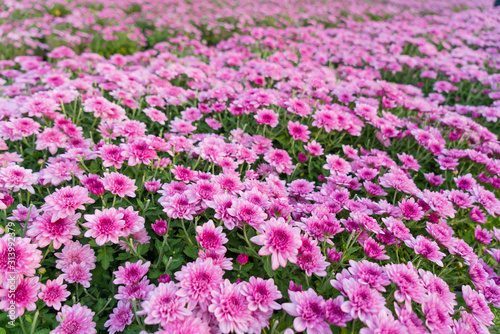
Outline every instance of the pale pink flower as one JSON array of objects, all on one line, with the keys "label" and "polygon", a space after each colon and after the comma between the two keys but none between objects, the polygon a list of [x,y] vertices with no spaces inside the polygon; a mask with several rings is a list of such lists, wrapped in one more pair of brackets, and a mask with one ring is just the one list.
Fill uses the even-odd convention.
[{"label": "pale pink flower", "polygon": [[105,189],[109,191],[113,194],[117,195],[122,198],[126,196],[129,197],[136,197],[135,190],[137,190],[137,186],[135,186],[135,180],[131,179],[123,174],[116,172],[110,173],[104,173],[104,176],[102,180]]}]

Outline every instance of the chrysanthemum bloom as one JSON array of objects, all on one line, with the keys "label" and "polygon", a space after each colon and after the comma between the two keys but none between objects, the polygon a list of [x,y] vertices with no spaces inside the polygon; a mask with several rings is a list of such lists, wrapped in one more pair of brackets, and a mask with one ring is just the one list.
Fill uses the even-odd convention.
[{"label": "chrysanthemum bloom", "polygon": [[167,323],[165,327],[159,330],[156,334],[211,334],[211,329],[209,325],[198,317],[190,316],[181,320],[174,322]]},{"label": "chrysanthemum bloom", "polygon": [[397,303],[394,304],[395,312],[398,317],[398,319],[402,324],[406,326],[409,333],[423,334],[427,334],[429,333],[422,321],[416,313],[411,309],[411,305],[407,304],[401,308]]},{"label": "chrysanthemum bloom", "polygon": [[331,175],[336,175],[338,174],[343,175],[348,173],[351,171],[351,167],[349,163],[345,159],[341,158],[337,155],[332,155],[330,154],[326,156],[326,164],[322,167],[325,169],[330,170]]},{"label": "chrysanthemum bloom", "polygon": [[147,191],[152,193],[156,193],[160,188],[161,187],[161,183],[159,180],[153,179],[152,180],[144,182],[144,186]]},{"label": "chrysanthemum bloom", "polygon": [[113,172],[111,173],[103,173],[104,176],[102,180],[105,189],[109,191],[113,194],[117,195],[122,198],[126,196],[131,197],[135,197],[135,191],[137,188],[135,185],[135,180],[131,179],[124,175],[117,172]]},{"label": "chrysanthemum bloom", "polygon": [[109,167],[113,166],[119,170],[122,166],[123,162],[125,161],[125,157],[122,154],[123,149],[121,147],[114,145],[106,144],[98,149],[99,154],[102,159],[102,163],[104,167]]},{"label": "chrysanthemum bloom", "polygon": [[96,324],[91,320],[95,314],[91,309],[84,305],[83,306],[79,303],[70,306],[66,305],[62,306],[61,311],[57,313],[56,320],[60,322],[59,326],[50,332],[50,334],[93,334],[97,333],[95,328]]},{"label": "chrysanthemum bloom", "polygon": [[67,139],[66,135],[56,128],[47,128],[41,133],[37,134],[36,146],[36,150],[42,150],[48,148],[51,154],[55,154],[59,148],[65,147]]},{"label": "chrysanthemum bloom", "polygon": [[385,266],[385,270],[389,278],[399,289],[394,294],[396,300],[401,303],[406,300],[410,301],[413,300],[421,305],[425,298],[425,289],[422,284],[415,269],[411,263],[406,264],[391,264]]},{"label": "chrysanthemum bloom", "polygon": [[295,122],[289,121],[288,124],[288,128],[287,126],[290,135],[292,136],[294,140],[300,140],[306,143],[309,139],[309,134],[311,133],[308,129],[308,125],[304,125],[299,122]]},{"label": "chrysanthemum bloom", "polygon": [[75,241],[66,246],[62,249],[60,253],[54,253],[55,257],[59,259],[56,262],[56,268],[60,269],[65,273],[69,267],[73,263],[80,263],[84,262],[89,269],[90,270],[94,269],[95,267],[96,258],[94,250],[90,248],[90,245],[88,244],[82,246],[79,241]]},{"label": "chrysanthemum bloom", "polygon": [[436,212],[439,216],[444,217],[454,218],[456,211],[453,207],[453,205],[446,197],[441,194],[437,192],[432,192],[427,189],[426,188],[420,196],[434,212]]},{"label": "chrysanthemum bloom", "polygon": [[442,279],[430,272],[420,269],[419,273],[422,279],[423,284],[429,294],[436,295],[441,302],[446,305],[450,313],[453,313],[454,307],[458,304],[455,300],[455,294],[449,290],[451,289],[446,282]]},{"label": "chrysanthemum bloom", "polygon": [[180,219],[193,220],[195,215],[198,211],[199,208],[197,204],[197,200],[193,198],[190,198],[184,193],[181,194],[177,193],[171,197],[161,200],[165,197],[159,198],[159,203],[164,207],[163,211],[170,217],[176,219]]},{"label": "chrysanthemum bloom", "polygon": [[38,295],[39,298],[45,302],[47,306],[52,307],[57,310],[61,310],[61,302],[67,301],[67,297],[71,294],[67,289],[67,285],[63,283],[63,277],[59,276],[56,280],[47,280],[45,284],[41,286],[41,291]]},{"label": "chrysanthemum bloom", "polygon": [[134,316],[132,310],[132,306],[129,301],[119,300],[117,307],[113,309],[113,314],[110,315],[108,320],[104,323],[104,327],[109,327],[108,330],[109,333],[112,334],[123,331],[127,325],[129,325],[133,322]]},{"label": "chrysanthemum bloom", "polygon": [[483,294],[481,294],[475,291],[468,285],[463,285],[462,290],[464,299],[467,306],[470,310],[473,316],[481,323],[487,326],[493,325],[493,320],[495,316],[492,312]]},{"label": "chrysanthemum bloom", "polygon": [[160,219],[161,220],[156,220],[154,224],[151,224],[151,226],[155,233],[159,235],[160,236],[162,236],[166,234],[168,230],[168,226],[167,221]]},{"label": "chrysanthemum bloom", "polygon": [[16,276],[15,291],[11,290],[12,281],[6,279],[3,281],[3,285],[0,291],[0,308],[7,312],[12,303],[15,303],[15,318],[19,317],[24,314],[25,310],[32,311],[36,309],[36,302],[38,298],[37,294],[40,289],[41,285],[39,282],[39,277],[28,277]]},{"label": "chrysanthemum bloom", "polygon": [[190,311],[184,307],[189,298],[177,296],[176,294],[178,290],[174,282],[167,283],[160,283],[157,288],[150,292],[146,301],[142,302],[142,310],[136,313],[139,315],[146,315],[144,322],[149,325],[160,324],[165,327],[167,323],[182,320],[187,316],[191,315],[191,311]]},{"label": "chrysanthemum bloom", "polygon": [[168,119],[166,115],[161,111],[155,108],[146,108],[142,110],[152,121],[157,122],[162,125],[165,125],[165,121],[169,120]]},{"label": "chrysanthemum bloom", "polygon": [[275,284],[273,279],[265,280],[261,278],[256,278],[251,276],[248,283],[244,285],[242,290],[242,294],[246,296],[249,303],[248,308],[252,311],[259,310],[263,312],[267,312],[270,310],[278,310],[282,308],[275,300],[282,298],[282,295]]},{"label": "chrysanthemum bloom", "polygon": [[[297,258],[296,264],[303,270],[304,270],[307,276],[311,276],[313,273],[320,277],[327,276],[326,269],[330,264],[326,261],[326,257],[322,253],[320,248],[316,246],[309,250],[303,251],[299,250],[299,255]],[[304,243],[303,238],[302,241]]]},{"label": "chrysanthemum bloom", "polygon": [[7,125],[7,127],[11,128],[15,137],[10,140],[19,140],[24,137],[28,137],[34,134],[38,134],[41,126],[39,123],[30,118],[17,118],[11,120]]},{"label": "chrysanthemum bloom", "polygon": [[130,234],[136,233],[144,229],[145,219],[139,215],[139,212],[134,210],[132,206],[125,208],[118,208],[119,213],[123,214],[123,219],[125,223],[122,232],[124,237],[128,238]]},{"label": "chrysanthemum bloom", "polygon": [[32,203],[28,208],[21,204],[18,204],[16,208],[17,209],[12,210],[11,216],[6,219],[10,221],[25,222],[31,223],[36,220],[36,219],[40,214],[40,212]]},{"label": "chrysanthemum bloom", "polygon": [[176,280],[179,281],[179,290],[176,294],[187,299],[189,309],[193,309],[197,305],[201,305],[205,310],[210,300],[212,291],[218,289],[224,273],[220,266],[214,264],[213,259],[211,258],[204,259],[198,258],[195,262],[191,262],[184,266],[183,266],[181,270],[175,273]]},{"label": "chrysanthemum bloom", "polygon": [[307,334],[325,334],[332,333],[330,327],[326,321],[325,314],[325,302],[322,296],[318,296],[314,290],[310,288],[309,290],[301,292],[288,291],[291,302],[282,304],[282,308],[289,314],[295,317],[294,322],[294,327],[296,331],[301,332],[307,330]]},{"label": "chrysanthemum bloom", "polygon": [[218,289],[212,290],[212,296],[211,303],[208,308],[208,311],[212,313],[217,320],[219,328],[222,333],[229,333],[234,332],[237,334],[243,334],[248,332],[250,323],[253,319],[251,315],[251,311],[248,307],[248,302],[245,295],[242,294],[242,283],[238,284],[231,284],[229,280],[225,279],[220,285]]},{"label": "chrysanthemum bloom", "polygon": [[89,288],[92,275],[90,272],[91,268],[95,268],[95,264],[87,264],[86,262],[82,262],[78,263],[74,262],[64,269],[64,274],[60,275],[69,283],[79,283],[86,288]]},{"label": "chrysanthemum bloom", "polygon": [[91,198],[89,196],[88,191],[85,187],[77,186],[73,187],[69,186],[57,189],[56,188],[55,192],[45,197],[45,204],[40,208],[46,212],[49,211],[53,214],[51,219],[54,223],[58,219],[74,215],[77,209],[85,210],[84,204],[90,204],[96,202]]},{"label": "chrysanthemum bloom", "polygon": [[73,237],[79,235],[81,232],[77,225],[77,221],[82,215],[79,213],[52,221],[52,212],[48,212],[40,216],[28,227],[27,234],[35,240],[40,248],[43,248],[53,242],[54,249],[59,249],[63,244],[66,245],[70,242]]},{"label": "chrysanthemum bloom", "polygon": [[219,219],[223,221],[225,226],[228,230],[232,230],[236,226],[237,222],[235,217],[230,214],[227,210],[232,207],[235,202],[235,198],[232,195],[224,193],[224,194],[215,195],[213,201],[207,201],[207,206],[215,210],[214,218]]},{"label": "chrysanthemum bloom", "polygon": [[401,211],[404,218],[408,220],[414,220],[418,221],[423,217],[424,213],[418,204],[416,203],[414,198],[409,198],[411,199],[402,199],[400,203],[398,203],[398,205]]},{"label": "chrysanthemum bloom", "polygon": [[382,267],[375,263],[364,260],[361,262],[357,262],[353,260],[349,261],[350,266],[349,271],[360,283],[367,284],[372,288],[382,292],[386,291],[384,287],[390,284],[390,282],[385,272]]},{"label": "chrysanthemum bloom", "polygon": [[336,326],[342,327],[346,327],[346,323],[352,320],[352,316],[348,313],[343,311],[341,307],[344,302],[344,296],[339,296],[334,299],[328,299],[325,303],[325,317],[328,322]]},{"label": "chrysanthemum bloom", "polygon": [[425,258],[435,263],[439,266],[443,267],[443,262],[441,261],[445,255],[445,254],[439,251],[439,247],[437,243],[419,234],[416,238],[412,238],[408,240],[404,240],[406,245],[414,250],[416,254],[420,254]]},{"label": "chrysanthemum bloom", "polygon": [[196,231],[198,234],[196,238],[202,248],[214,251],[218,253],[224,254],[226,251],[226,247],[222,246],[229,241],[228,240],[225,233],[222,233],[224,227],[220,226],[216,228],[212,220],[210,220],[201,226],[196,226]]},{"label": "chrysanthemum bloom", "polygon": [[81,224],[89,229],[85,233],[85,237],[90,237],[95,238],[97,244],[101,246],[102,245],[109,241],[116,244],[118,243],[118,238],[122,236],[123,234],[122,230],[125,224],[123,217],[124,215],[114,208],[104,209],[101,211],[96,209],[94,215],[83,215],[87,223]]},{"label": "chrysanthemum bloom", "polygon": [[231,207],[227,209],[227,212],[236,219],[240,226],[245,223],[251,226],[258,231],[263,232],[264,222],[267,217],[267,215],[262,208],[255,204],[247,200],[239,198],[241,199],[235,201]]},{"label": "chrysanthemum bloom", "polygon": [[360,329],[360,334],[367,334],[388,333],[401,334],[408,333],[406,327],[399,321],[394,319],[393,314],[386,310],[381,310],[379,313],[371,317],[367,322],[368,327]]},{"label": "chrysanthemum bloom", "polygon": [[324,151],[324,150],[320,143],[318,143],[314,140],[313,140],[303,147],[305,148],[304,149],[310,154],[314,156],[319,156],[323,155]]},{"label": "chrysanthemum bloom", "polygon": [[[150,281],[145,276],[141,281],[135,284],[127,285],[118,287],[118,293],[114,297],[115,299],[120,300],[147,300],[149,293],[157,287],[154,284],[150,284]],[[162,283],[164,282],[159,282]]]},{"label": "chrysanthemum bloom", "polygon": [[80,180],[83,186],[88,189],[91,193],[97,196],[99,196],[103,195],[105,191],[103,183],[100,181],[100,177],[97,175],[90,174],[87,176],[83,176]]},{"label": "chrysanthemum bloom", "polygon": [[138,283],[144,276],[148,271],[151,263],[149,261],[143,264],[141,259],[135,263],[126,262],[124,266],[119,266],[118,271],[114,271],[115,278],[113,282],[116,285],[122,284],[127,285]]},{"label": "chrysanthemum bloom", "polygon": [[433,295],[424,299],[422,306],[422,311],[426,318],[425,323],[432,333],[450,333],[450,327],[452,323],[452,319],[446,306],[441,302],[437,296]]},{"label": "chrysanthemum bloom", "polygon": [[276,127],[279,123],[279,115],[272,110],[270,109],[259,109],[254,117],[256,120],[257,124],[265,124],[271,126],[272,128]]},{"label": "chrysanthemum bloom", "polygon": [[33,184],[36,184],[38,180],[38,173],[33,173],[31,169],[26,169],[17,165],[11,165],[0,169],[0,185],[4,188],[11,190],[14,192],[21,190],[26,190],[33,194],[34,192]]},{"label": "chrysanthemum bloom", "polygon": [[[35,244],[31,244],[31,240],[28,238],[15,237],[13,241],[9,235],[4,235],[0,240],[0,282],[5,282],[8,273],[14,272],[19,275],[30,276],[34,276],[36,273],[35,269],[39,267],[42,259],[42,251],[38,249]],[[15,258],[13,260],[11,254],[15,254]],[[14,249],[12,251],[12,244],[14,245]]]},{"label": "chrysanthemum bloom", "polygon": [[272,255],[272,269],[276,270],[279,266],[286,267],[287,261],[289,261],[296,264],[298,251],[302,243],[300,236],[300,229],[296,227],[292,227],[285,222],[284,218],[280,217],[278,219],[272,218],[266,222],[263,227],[264,233],[251,238],[251,241],[256,244],[264,246],[259,251],[260,256]]},{"label": "chrysanthemum bloom", "polygon": [[349,300],[344,302],[341,307],[343,311],[349,313],[354,319],[358,318],[364,322],[372,316],[378,313],[380,310],[385,308],[385,298],[376,290],[370,288],[367,284],[363,284],[353,278],[349,278],[342,281],[343,289]]},{"label": "chrysanthemum bloom", "polygon": [[140,164],[150,165],[153,159],[157,159],[158,158],[156,150],[152,149],[145,140],[136,140],[132,142],[127,144],[122,144],[123,151],[121,153],[125,158],[129,158],[127,162],[129,166],[134,166]]},{"label": "chrysanthemum bloom", "polygon": [[274,168],[275,168],[278,173],[284,173],[290,175],[294,167],[292,163],[292,160],[287,151],[279,149],[269,149],[264,156],[264,160],[270,164]]},{"label": "chrysanthemum bloom", "polygon": [[374,259],[383,260],[387,260],[391,258],[387,255],[386,256],[386,251],[384,250],[385,246],[379,245],[372,237],[368,237],[363,243],[363,249],[366,255],[371,258]]}]

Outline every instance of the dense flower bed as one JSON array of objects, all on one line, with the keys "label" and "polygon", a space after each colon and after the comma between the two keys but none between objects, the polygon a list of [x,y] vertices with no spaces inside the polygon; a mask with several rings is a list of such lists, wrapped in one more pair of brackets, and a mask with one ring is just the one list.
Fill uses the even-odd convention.
[{"label": "dense flower bed", "polygon": [[500,193],[500,13],[481,1],[466,9],[466,1],[384,2],[271,2],[255,7],[253,1],[229,2],[129,1],[116,3],[80,0],[71,2],[5,1],[0,23],[0,38],[6,46],[0,50],[0,277],[0,333],[157,333],[180,334],[231,333],[485,333],[499,331]]}]

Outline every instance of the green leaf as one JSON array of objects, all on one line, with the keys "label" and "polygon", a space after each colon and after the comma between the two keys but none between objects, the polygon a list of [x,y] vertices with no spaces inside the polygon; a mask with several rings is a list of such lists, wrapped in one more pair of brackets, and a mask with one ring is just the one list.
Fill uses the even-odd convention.
[{"label": "green leaf", "polygon": [[41,329],[35,332],[35,334],[46,334],[50,333],[50,329],[44,328],[45,329]]},{"label": "green leaf", "polygon": [[264,264],[264,268],[269,277],[274,277],[274,270],[272,268],[271,259],[269,258],[270,259],[265,259]]},{"label": "green leaf", "polygon": [[186,247],[183,252],[188,256],[191,258],[195,259],[198,258],[198,248],[196,246],[192,245]]},{"label": "green leaf", "polygon": [[6,334],[6,330],[5,329],[0,327],[0,334]]},{"label": "green leaf", "polygon": [[97,260],[100,262],[103,269],[106,270],[108,269],[110,264],[113,260],[114,259],[113,254],[115,252],[113,248],[104,246],[104,247],[98,249],[98,251]]}]

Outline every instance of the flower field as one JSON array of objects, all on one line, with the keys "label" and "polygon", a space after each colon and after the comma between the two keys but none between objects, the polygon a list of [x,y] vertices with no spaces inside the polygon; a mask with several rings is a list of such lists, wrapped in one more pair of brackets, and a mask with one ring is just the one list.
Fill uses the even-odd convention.
[{"label": "flower field", "polygon": [[244,1],[141,0],[4,0],[0,6],[0,334],[140,333],[173,334],[294,334],[500,333],[500,9],[493,9],[493,1],[313,0]]}]

